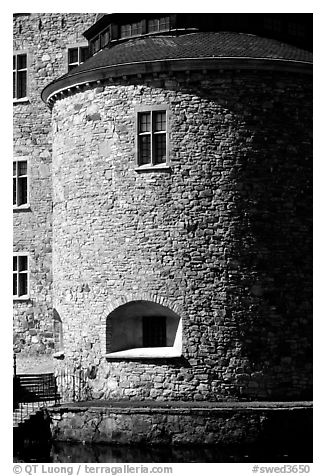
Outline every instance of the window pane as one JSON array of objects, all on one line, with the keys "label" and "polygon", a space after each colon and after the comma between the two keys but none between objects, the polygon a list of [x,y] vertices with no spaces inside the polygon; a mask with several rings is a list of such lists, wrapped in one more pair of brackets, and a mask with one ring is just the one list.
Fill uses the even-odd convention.
[{"label": "window pane", "polygon": [[140,113],[139,116],[139,132],[141,133],[146,132],[150,132],[150,113]]},{"label": "window pane", "polygon": [[13,76],[13,98],[16,98],[16,74],[14,71]]},{"label": "window pane", "polygon": [[26,69],[27,65],[26,58],[26,54],[22,55],[17,55],[17,69]]},{"label": "window pane", "polygon": [[27,161],[18,161],[18,174],[19,176],[23,175],[27,175]]},{"label": "window pane", "polygon": [[141,22],[139,22],[131,24],[131,35],[137,35],[142,33],[142,26]]},{"label": "window pane", "polygon": [[16,178],[14,178],[13,181],[13,205],[16,205],[17,204],[16,201],[17,200],[16,195],[17,191],[16,186]]},{"label": "window pane", "polygon": [[97,37],[94,41],[94,50],[95,52],[99,51],[100,47],[100,37]]},{"label": "window pane", "polygon": [[159,135],[155,135],[153,136],[154,142],[154,162],[155,164],[162,163],[166,162],[166,136],[165,134],[161,134]]},{"label": "window pane", "polygon": [[23,295],[27,295],[27,274],[25,273],[23,274],[19,274],[19,296]]},{"label": "window pane", "polygon": [[131,36],[131,25],[129,24],[125,25],[122,25],[121,27],[121,31],[120,35],[122,39],[123,38],[126,37]]},{"label": "window pane", "polygon": [[89,57],[89,52],[88,47],[81,47],[80,50],[80,57],[79,62],[82,63]]},{"label": "window pane", "polygon": [[166,129],[166,113],[164,112],[155,112],[154,115],[154,130],[155,132],[160,131],[165,131]]},{"label": "window pane", "polygon": [[170,17],[164,17],[160,19],[159,23],[159,27],[160,31],[167,30],[170,28]]},{"label": "window pane", "polygon": [[18,257],[19,261],[19,271],[27,271],[27,267],[28,257],[26,256],[20,256]]},{"label": "window pane", "polygon": [[22,71],[18,73],[17,74],[17,98],[21,98],[26,97],[26,82],[27,78],[26,71]]},{"label": "window pane", "polygon": [[15,160],[13,163],[13,175],[15,178],[16,174],[16,166],[17,162]]},{"label": "window pane", "polygon": [[105,47],[110,41],[110,29],[107,30],[101,34],[101,47]]},{"label": "window pane", "polygon": [[13,275],[13,295],[17,296],[17,275],[15,272]]},{"label": "window pane", "polygon": [[157,19],[152,19],[148,21],[148,32],[154,32],[159,31],[159,20]]},{"label": "window pane", "polygon": [[18,206],[27,203],[27,177],[22,177],[24,178],[18,178],[18,199],[17,197],[18,202]]},{"label": "window pane", "polygon": [[13,256],[13,270],[16,271],[17,269],[17,256]]},{"label": "window pane", "polygon": [[68,63],[70,64],[74,63],[78,63],[78,48],[72,48],[68,50]]},{"label": "window pane", "polygon": [[143,316],[143,347],[159,347],[166,346],[166,318],[163,316]]},{"label": "window pane", "polygon": [[144,136],[139,136],[139,163],[140,165],[149,164],[151,161],[150,142],[150,138],[149,134]]},{"label": "window pane", "polygon": [[13,59],[13,68],[15,71],[16,67],[16,57],[14,54]]}]

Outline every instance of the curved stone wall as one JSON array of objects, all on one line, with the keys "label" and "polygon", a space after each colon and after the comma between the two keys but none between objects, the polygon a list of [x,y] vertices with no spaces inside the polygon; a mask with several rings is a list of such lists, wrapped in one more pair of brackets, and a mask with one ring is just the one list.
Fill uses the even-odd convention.
[{"label": "curved stone wall", "polygon": [[[310,384],[311,252],[311,88],[309,76],[288,73],[227,71],[207,74],[201,72],[120,80],[91,87],[56,101],[53,108],[53,271],[54,305],[63,323],[65,358],[60,364],[72,368],[95,366],[90,383],[94,398],[140,398],[198,400],[303,398]],[[114,302],[124,303],[143,299],[164,304],[182,318],[182,358],[109,359],[105,358],[106,318],[115,308]],[[170,114],[168,123],[170,169],[137,171],[135,163],[136,112],[138,107],[166,105]]]}]

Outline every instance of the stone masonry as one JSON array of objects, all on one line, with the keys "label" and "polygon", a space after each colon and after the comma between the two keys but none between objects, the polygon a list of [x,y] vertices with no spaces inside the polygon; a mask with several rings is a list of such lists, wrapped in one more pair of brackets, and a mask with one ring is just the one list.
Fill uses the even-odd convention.
[{"label": "stone masonry", "polygon": [[85,41],[82,32],[92,24],[96,14],[33,14],[14,14],[14,51],[28,53],[28,99],[24,101],[14,101],[13,109],[14,123],[14,159],[23,157],[27,159],[29,170],[29,210],[14,210],[14,252],[29,252],[30,282],[29,300],[14,300],[14,350],[17,354],[17,372],[44,370],[52,368],[55,342],[52,298],[52,160],[51,113],[41,99],[40,94],[45,85],[59,76],[67,72],[67,47]]},{"label": "stone masonry", "polygon": [[[278,71],[238,71],[200,72],[151,75],[88,86],[55,102],[53,109],[53,275],[54,305],[63,323],[65,362],[73,369],[92,368],[91,398],[108,398],[174,400],[286,399],[309,398],[311,371],[310,357],[311,239],[311,88],[309,76]],[[183,328],[183,352],[180,360],[108,361],[104,344],[107,318],[114,308],[132,300],[163,302],[181,316]],[[135,119],[137,106],[167,105],[169,117],[169,151],[171,170],[139,172],[135,168]]]}]

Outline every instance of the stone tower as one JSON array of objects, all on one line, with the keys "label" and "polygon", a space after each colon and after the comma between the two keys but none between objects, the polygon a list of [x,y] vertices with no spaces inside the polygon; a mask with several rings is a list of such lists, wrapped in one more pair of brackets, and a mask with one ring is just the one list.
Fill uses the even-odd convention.
[{"label": "stone tower", "polygon": [[53,308],[61,326],[62,345],[58,366],[89,369],[91,398],[109,398],[174,400],[291,399],[307,397],[311,386],[311,130],[312,124],[311,53],[303,45],[257,31],[259,23],[226,21],[226,29],[206,18],[189,15],[103,15],[84,33],[89,43],[91,58],[46,86],[41,97],[52,108],[53,256]]}]

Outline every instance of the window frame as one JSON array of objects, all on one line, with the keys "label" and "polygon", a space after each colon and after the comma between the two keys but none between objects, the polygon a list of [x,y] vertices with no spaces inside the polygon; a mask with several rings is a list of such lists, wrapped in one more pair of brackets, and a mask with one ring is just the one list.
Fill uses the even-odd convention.
[{"label": "window frame", "polygon": [[[136,166],[136,170],[161,169],[170,169],[169,146],[170,118],[170,112],[167,104],[162,104],[158,105],[149,105],[139,106],[135,108],[135,112],[136,116],[135,121],[135,143],[136,157],[135,162]],[[155,162],[154,147],[154,142],[153,137],[159,134],[165,134],[165,138],[166,154],[165,162],[157,163]],[[150,135],[150,148],[151,154],[150,163],[145,164],[141,164],[140,149],[140,144],[139,137],[142,135]],[[155,134],[153,123],[153,113],[157,112],[165,112],[165,116],[166,122],[165,131],[159,131]],[[139,118],[142,113],[150,113],[150,133],[139,133]]]},{"label": "window frame", "polygon": [[19,205],[18,206],[18,202],[17,198],[19,194],[18,189],[19,189],[18,184],[19,184],[18,179],[19,176],[17,172],[18,172],[18,165],[16,165],[16,173],[15,177],[16,183],[16,204],[13,204],[13,209],[14,211],[25,210],[30,208],[30,199],[29,201],[30,193],[30,179],[29,181],[30,173],[30,169],[29,158],[25,156],[21,156],[17,157],[13,157],[13,164],[17,164],[20,162],[26,162],[27,173],[26,174],[27,183],[26,202]]},{"label": "window frame", "polygon": [[[16,66],[12,71],[16,73],[15,90],[15,94],[13,98],[13,103],[20,103],[29,102],[29,80],[30,60],[30,56],[27,50],[14,50],[13,53],[13,57],[16,57],[16,62],[15,66]],[[16,96],[17,91],[18,89],[17,72],[17,57],[21,55],[25,55],[26,57],[26,67],[21,69],[20,71],[26,71],[26,92],[25,96],[19,97]]]},{"label": "window frame", "polygon": [[[66,59],[66,71],[69,73],[76,67],[83,63],[80,62],[80,50],[83,48],[88,48],[88,57],[85,61],[91,56],[89,45],[87,42],[82,42],[80,43],[67,45],[66,52],[67,50]],[[73,50],[71,49],[77,49],[78,51],[78,63],[70,63],[69,60],[69,50]],[[70,69],[69,68],[71,64],[75,65]]]},{"label": "window frame", "polygon": [[[17,270],[13,270],[13,278],[16,274],[17,286],[17,294],[13,294],[13,300],[15,301],[19,301],[28,300],[30,296],[30,254],[27,252],[13,252],[13,258],[17,256]],[[23,274],[26,274],[27,284],[26,283],[27,293],[25,294],[19,294],[19,275],[23,273]],[[21,258],[22,257],[27,257],[27,269],[23,271],[19,272],[19,258]]]}]

